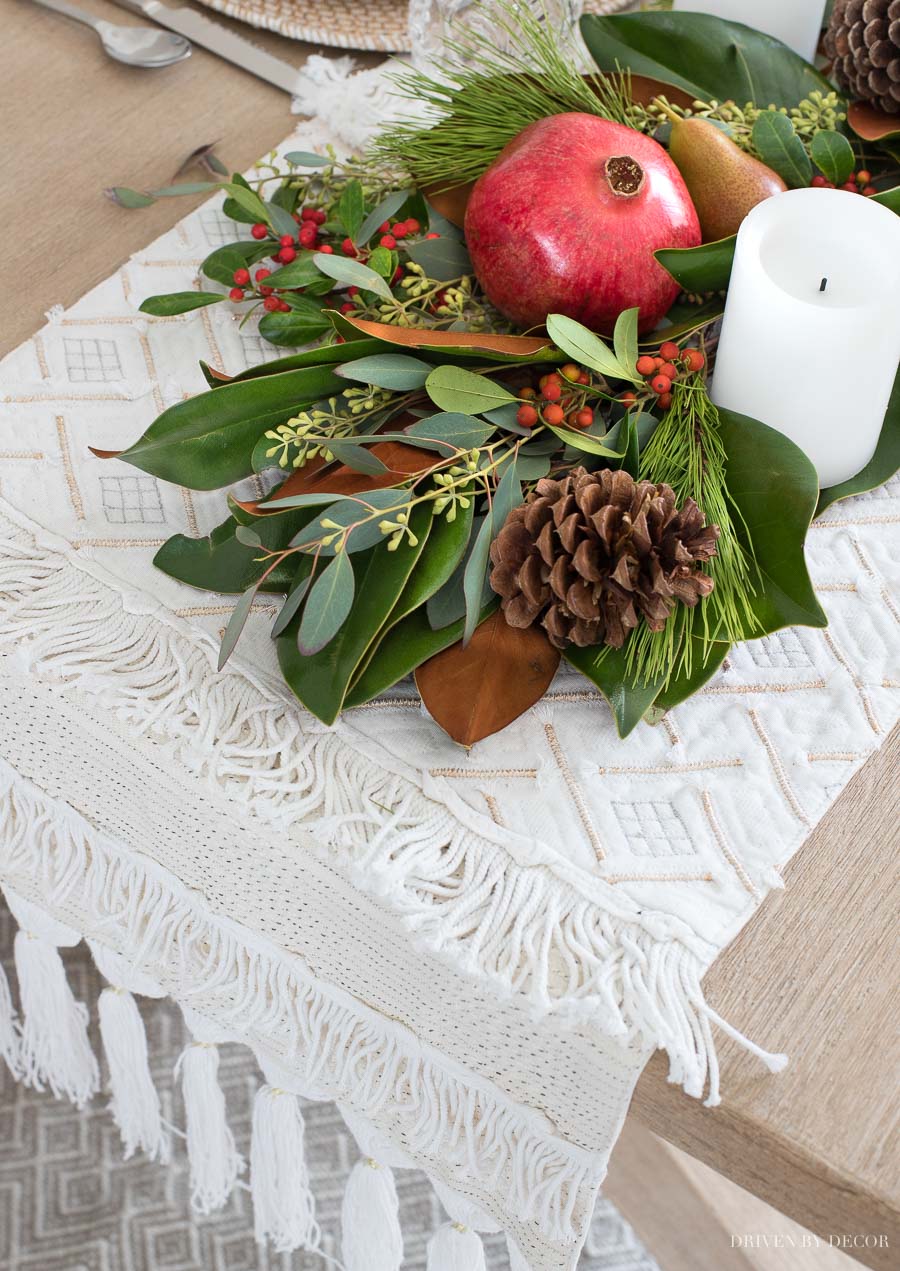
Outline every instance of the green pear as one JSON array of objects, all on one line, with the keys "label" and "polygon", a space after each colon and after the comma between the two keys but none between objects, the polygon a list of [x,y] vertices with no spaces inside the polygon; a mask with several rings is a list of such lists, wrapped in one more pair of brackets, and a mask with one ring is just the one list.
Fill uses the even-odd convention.
[{"label": "green pear", "polygon": [[746,215],[760,202],[787,189],[785,182],[772,169],[744,151],[722,130],[709,121],[701,118],[683,118],[663,106],[672,123],[669,153],[681,173],[696,208],[705,241],[714,241],[736,233]]}]

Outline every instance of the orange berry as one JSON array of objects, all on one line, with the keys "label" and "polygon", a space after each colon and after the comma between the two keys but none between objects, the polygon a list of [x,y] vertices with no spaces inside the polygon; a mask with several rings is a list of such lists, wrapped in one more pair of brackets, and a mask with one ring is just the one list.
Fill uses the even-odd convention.
[{"label": "orange berry", "polygon": [[648,355],[643,355],[637,359],[636,367],[637,372],[643,376],[647,376],[652,374],[656,368],[656,360],[652,357]]},{"label": "orange berry", "polygon": [[878,193],[878,189],[873,185],[867,185],[862,189],[862,193],[866,196],[870,196],[874,195]]},{"label": "orange berry", "polygon": [[517,411],[516,419],[520,426],[528,428],[534,427],[538,420],[538,413],[534,406],[527,404],[523,404]]},{"label": "orange berry", "polygon": [[573,363],[569,363],[560,368],[560,375],[566,379],[573,382],[577,381],[581,369]]},{"label": "orange berry", "polygon": [[872,176],[870,172],[864,169],[857,172],[856,175],[856,179],[857,183],[863,186],[870,184],[872,180]]},{"label": "orange berry", "polygon": [[672,393],[663,393],[658,398],[658,405],[664,409],[668,409],[670,407],[672,400]]},{"label": "orange berry", "polygon": [[589,372],[583,371],[578,374],[578,383],[587,386],[591,384],[591,378]]},{"label": "orange berry", "polygon": [[628,407],[634,404],[637,400],[636,395],[634,392],[629,391],[622,394],[619,398],[619,402]]},{"label": "orange berry", "polygon": [[559,426],[564,422],[565,414],[561,406],[554,404],[550,404],[544,408],[543,413],[544,420],[549,424],[555,426]]},{"label": "orange berry", "polygon": [[546,400],[552,402],[558,402],[562,395],[562,387],[558,380],[554,381],[549,379],[543,388],[543,395]]},{"label": "orange berry", "polygon": [[705,365],[706,360],[704,355],[700,350],[694,349],[688,349],[684,355],[684,363],[687,369],[691,373],[695,373],[700,371]]},{"label": "orange berry", "polygon": [[653,360],[655,369],[659,369],[664,364],[666,359],[660,356],[656,356]]},{"label": "orange berry", "polygon": [[594,423],[594,414],[591,408],[586,407],[577,412],[574,421],[576,427],[580,429],[587,429]]},{"label": "orange berry", "polygon": [[663,363],[663,366],[659,368],[659,375],[664,376],[671,381],[677,378],[678,374],[678,367],[672,362]]},{"label": "orange berry", "polygon": [[680,350],[678,345],[671,341],[665,341],[660,348],[660,355],[666,362],[671,361],[679,356]]},{"label": "orange berry", "polygon": [[537,398],[537,391],[532,386],[526,386],[519,390],[518,396],[523,399],[530,400]]},{"label": "orange berry", "polygon": [[671,380],[666,376],[658,373],[650,382],[650,388],[659,395],[669,393],[671,389]]}]

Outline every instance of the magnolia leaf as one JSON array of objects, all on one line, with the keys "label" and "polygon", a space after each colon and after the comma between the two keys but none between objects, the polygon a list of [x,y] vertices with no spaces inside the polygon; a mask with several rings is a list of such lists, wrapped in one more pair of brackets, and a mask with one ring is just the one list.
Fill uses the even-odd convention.
[{"label": "magnolia leaf", "polygon": [[331,161],[328,157],[316,154],[312,152],[298,151],[292,151],[285,154],[284,158],[289,165],[294,166],[312,167],[314,168],[327,166]]},{"label": "magnolia leaf", "polygon": [[346,552],[336,554],[317,578],[310,591],[298,632],[298,648],[303,655],[310,656],[318,652],[331,641],[350,613],[354,601],[355,583],[353,567]]},{"label": "magnolia leaf", "polygon": [[225,299],[225,296],[219,293],[210,293],[195,291],[186,291],[152,296],[144,300],[140,306],[140,311],[154,316],[173,316],[217,303]]},{"label": "magnolia leaf", "polygon": [[696,248],[678,249],[661,249],[654,253],[656,258],[687,293],[695,294],[713,291],[726,290],[729,284],[736,242],[736,234],[727,238],[704,244]]},{"label": "magnolia leaf", "polygon": [[378,354],[342,363],[336,369],[336,373],[344,378],[381,388],[397,391],[406,391],[423,387],[433,368],[427,363],[414,357],[402,354]]},{"label": "magnolia leaf", "polygon": [[565,659],[596,685],[609,703],[619,736],[623,738],[630,734],[651,706],[661,690],[666,675],[648,684],[637,683],[628,676],[625,649],[614,649],[604,646],[581,648],[571,645],[564,652]]},{"label": "magnolia leaf", "polygon": [[522,503],[522,495],[521,482],[518,471],[518,454],[515,449],[509,452],[512,457],[505,463],[502,476],[493,499],[491,512],[492,526],[492,539],[499,534],[512,510]]},{"label": "magnolia leaf", "polygon": [[255,444],[265,431],[273,429],[319,399],[342,390],[345,383],[327,366],[311,366],[255,380],[233,381],[173,405],[159,415],[138,441],[120,454],[121,458],[146,472],[190,489],[214,489],[231,484],[252,473],[251,455]]},{"label": "magnolia leaf", "polygon": [[811,157],[826,178],[837,186],[846,182],[855,165],[855,157],[851,144],[843,134],[832,130],[823,130],[814,136],[811,145]]},{"label": "magnolia leaf", "polygon": [[365,245],[380,227],[399,211],[408,198],[409,192],[404,190],[395,190],[388,194],[364,219],[358,231],[358,236],[355,240],[361,245]]},{"label": "magnolia leaf", "polygon": [[392,300],[392,294],[384,279],[373,270],[353,259],[317,252],[313,258],[316,265],[322,273],[339,282],[357,286],[388,300]]},{"label": "magnolia leaf", "polygon": [[[457,509],[457,517],[465,512],[470,518],[466,549],[463,556],[453,574],[427,601],[427,614],[429,622],[434,630],[440,630],[457,621],[466,618],[466,599],[463,588],[463,580],[473,551],[485,521],[484,517],[475,517],[471,509]],[[495,596],[489,581],[489,571],[485,568],[481,597],[482,610]]]},{"label": "magnolia leaf", "polygon": [[578,363],[591,369],[609,379],[629,381],[635,383],[644,383],[637,373],[633,361],[630,368],[621,364],[615,354],[601,339],[582,324],[564,315],[550,314],[546,323],[549,335],[560,349]]},{"label": "magnolia leaf", "polygon": [[393,325],[332,313],[332,321],[340,334],[377,339],[389,344],[418,349],[439,351],[451,355],[470,355],[481,360],[520,362],[553,361],[558,357],[548,338],[466,332],[462,333],[397,327]]},{"label": "magnolia leaf", "polygon": [[[295,566],[296,557],[279,562],[267,575],[264,582],[259,581],[271,565],[271,560],[260,554],[259,546],[243,544],[237,537],[238,522],[233,514],[203,539],[195,539],[179,534],[170,537],[157,551],[152,563],[165,574],[191,586],[220,594],[236,594],[255,584],[266,592],[283,593],[289,585]],[[269,552],[284,551],[291,538],[314,516],[311,510],[298,509],[277,516],[253,520],[252,529]]]},{"label": "magnolia leaf", "polygon": [[592,14],[581,18],[581,32],[598,69],[612,74],[626,68],[636,76],[647,76],[684,89],[693,99],[761,103],[794,108],[815,89],[827,94],[834,90],[829,81],[800,56],[777,39],[741,23],[727,21],[706,14],[680,11],[630,13],[607,17]]},{"label": "magnolia leaf", "polygon": [[889,480],[900,467],[900,370],[898,370],[876,450],[870,462],[858,473],[839,485],[820,491],[816,512],[817,516],[833,503],[851,496],[869,491]]},{"label": "magnolia leaf", "polygon": [[314,262],[312,254],[304,253],[288,264],[274,271],[265,281],[267,286],[275,288],[287,288],[304,287],[323,278]]},{"label": "magnolia leaf", "polygon": [[[462,633],[463,623],[462,618],[438,630],[432,629],[423,606],[389,628],[380,639],[345,698],[344,709],[363,704],[393,686],[438,652],[459,640]],[[482,611],[482,621],[488,616],[495,605]],[[415,708],[419,709],[417,699],[411,699]]]},{"label": "magnolia leaf", "polygon": [[867,141],[882,142],[900,138],[900,115],[894,113],[889,114],[868,103],[858,101],[850,104],[848,108],[848,123],[855,134]]},{"label": "magnolia leaf", "polygon": [[615,325],[613,338],[615,355],[620,366],[628,368],[635,368],[638,357],[638,327],[639,309],[635,307],[624,311],[619,316]]},{"label": "magnolia leaf", "polygon": [[443,411],[476,415],[509,402],[517,400],[510,392],[483,375],[479,375],[458,366],[447,364],[434,369],[427,378],[425,388],[432,401]]},{"label": "magnolia leaf", "polygon": [[884,205],[900,216],[900,186],[895,186],[876,195],[871,196],[872,200]]},{"label": "magnolia leaf", "polygon": [[222,638],[220,648],[217,665],[217,669],[221,671],[227,662],[243,630],[258,588],[254,585],[242,593],[230,617]]},{"label": "magnolia leaf", "polygon": [[706,643],[695,636],[691,636],[694,646],[690,673],[681,672],[670,680],[653,702],[652,712],[661,714],[673,708],[691,696],[706,684],[721,667],[731,646],[721,642]]},{"label": "magnolia leaf", "polygon": [[767,110],[759,115],[753,126],[752,141],[759,158],[782,178],[790,188],[804,188],[809,186],[812,176],[812,164],[790,118],[776,110]]},{"label": "magnolia leaf", "polygon": [[464,243],[457,239],[442,236],[437,239],[423,239],[406,247],[408,257],[425,270],[425,275],[430,279],[443,282],[454,280],[472,272],[472,262]]},{"label": "magnolia leaf", "polygon": [[470,640],[457,643],[430,658],[416,669],[415,680],[424,704],[434,720],[459,744],[469,746],[507,726],[542,698],[556,673],[561,658],[540,627],[515,628],[508,625],[501,611],[497,611],[476,627]]}]

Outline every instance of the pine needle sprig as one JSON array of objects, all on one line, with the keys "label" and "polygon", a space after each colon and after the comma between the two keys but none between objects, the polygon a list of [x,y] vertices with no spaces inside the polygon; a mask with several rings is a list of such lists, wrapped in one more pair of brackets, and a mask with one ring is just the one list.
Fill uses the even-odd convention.
[{"label": "pine needle sprig", "polygon": [[748,638],[759,627],[751,604],[759,577],[755,559],[737,533],[744,520],[726,485],[726,452],[720,432],[718,413],[700,376],[674,382],[672,404],[641,455],[640,478],[672,486],[679,504],[689,497],[694,499],[708,523],[720,526],[717,555],[709,562],[708,571],[715,583],[714,591],[693,610],[682,606],[661,632],[653,632],[645,625],[634,632],[627,646],[628,670],[643,684],[665,677],[666,684],[681,673],[690,674],[696,655],[705,666],[714,641],[730,643]]},{"label": "pine needle sprig", "polygon": [[[492,22],[506,37],[508,47],[498,49],[487,33],[474,28],[464,42],[447,41],[452,55],[436,63],[435,75],[416,70],[393,75],[396,94],[425,107],[417,119],[396,123],[374,141],[371,153],[382,163],[407,172],[419,186],[449,188],[476,180],[508,143],[533,121],[565,112],[583,112],[628,125],[631,96],[628,76],[581,75],[575,52],[566,50],[559,42],[549,21],[506,0],[499,0],[492,8]],[[513,83],[497,82],[515,75]]]}]

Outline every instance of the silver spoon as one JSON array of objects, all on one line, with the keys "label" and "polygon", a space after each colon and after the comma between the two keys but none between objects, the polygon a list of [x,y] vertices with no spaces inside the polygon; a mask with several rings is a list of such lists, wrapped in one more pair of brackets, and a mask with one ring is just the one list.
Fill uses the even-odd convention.
[{"label": "silver spoon", "polygon": [[127,65],[148,68],[164,67],[188,57],[192,51],[190,43],[181,35],[153,28],[113,24],[78,9],[63,0],[33,0],[37,4],[92,27],[99,36],[105,52],[112,58]]}]

